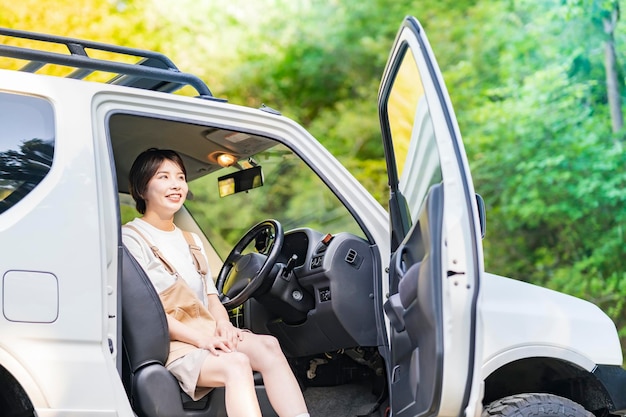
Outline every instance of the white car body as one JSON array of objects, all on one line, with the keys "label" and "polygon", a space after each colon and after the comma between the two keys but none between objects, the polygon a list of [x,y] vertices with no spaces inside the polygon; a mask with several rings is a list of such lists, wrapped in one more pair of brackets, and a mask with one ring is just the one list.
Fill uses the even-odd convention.
[{"label": "white car body", "polygon": [[520,281],[486,273],[483,282],[483,302],[481,306],[481,314],[484,324],[484,336],[482,374],[484,379],[497,369],[508,363],[528,357],[547,356],[558,358],[576,365],[591,372],[597,364],[609,364],[622,366],[622,354],[615,326],[608,316],[592,303],[554,291]]},{"label": "white car body", "polygon": [[[135,415],[121,379],[121,326],[119,318],[119,200],[109,139],[108,119],[113,112],[153,115],[209,126],[224,126],[241,132],[260,132],[269,137],[278,138],[304,160],[351,211],[374,244],[380,298],[391,295],[388,277],[391,254],[389,213],[369,193],[318,141],[296,122],[277,114],[214,100],[207,100],[127,87],[0,69],[0,93],[46,100],[54,109],[55,157],[46,177],[15,206],[0,214],[0,296],[3,311],[0,326],[0,386],[18,393],[15,402],[1,404],[42,417],[63,416],[131,417]],[[616,379],[604,380],[593,373],[600,367],[620,369],[623,359],[615,325],[600,309],[590,303],[529,284],[482,272],[482,252],[475,277],[469,272],[457,282],[444,281],[444,330],[452,336],[444,338],[444,366],[440,402],[434,405],[432,416],[479,415],[484,395],[490,393],[489,377],[505,378],[507,365],[540,358],[543,364],[555,361],[604,387],[603,409],[612,414],[626,415],[626,393],[617,398],[609,386]],[[464,254],[470,238],[451,239],[463,230],[456,203],[446,209],[450,253],[448,270],[466,268],[471,262]],[[379,346],[391,358],[394,343],[389,319],[382,313],[383,298],[377,316],[381,324]],[[465,293],[474,282],[481,285],[473,319],[466,313],[474,308]],[[205,245],[213,271],[221,270],[221,260],[207,239]],[[191,217],[181,213],[176,223],[193,231],[201,231]],[[446,162],[460,179],[470,175],[452,159]],[[135,156],[115,156],[127,166]],[[0,152],[11,147],[4,143],[0,126]],[[475,333],[460,332],[460,327],[475,327]],[[443,175],[454,186],[457,177]],[[440,149],[451,146],[441,140]],[[475,206],[469,214],[477,218]],[[458,376],[466,371],[467,380]]]}]

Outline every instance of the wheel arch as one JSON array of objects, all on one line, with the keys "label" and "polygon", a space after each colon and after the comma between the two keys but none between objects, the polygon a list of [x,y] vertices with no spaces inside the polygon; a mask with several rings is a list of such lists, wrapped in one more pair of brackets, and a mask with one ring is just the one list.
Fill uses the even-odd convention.
[{"label": "wheel arch", "polygon": [[597,416],[605,415],[614,409],[613,401],[602,384],[591,370],[586,369],[574,363],[562,359],[551,357],[528,357],[511,361],[492,371],[485,379],[485,387],[483,403],[486,405],[501,398],[522,393],[547,393],[570,399],[592,412]]},{"label": "wheel arch", "polygon": [[27,410],[37,407],[48,407],[48,403],[39,386],[31,374],[17,359],[6,350],[0,348],[0,393],[4,393],[0,398],[0,410],[10,410],[9,406],[13,404],[17,404]]},{"label": "wheel arch", "polygon": [[0,394],[0,410],[9,411],[11,415],[28,416],[35,416],[34,405],[24,388],[12,373],[7,370],[4,366],[0,365]]}]

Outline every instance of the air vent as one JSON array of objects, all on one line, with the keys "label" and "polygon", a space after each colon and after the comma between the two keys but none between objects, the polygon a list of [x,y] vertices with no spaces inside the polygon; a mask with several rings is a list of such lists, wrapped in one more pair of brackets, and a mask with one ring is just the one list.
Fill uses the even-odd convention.
[{"label": "air vent", "polygon": [[349,249],[347,254],[345,258],[345,261],[350,264],[353,265],[355,264],[358,257],[358,253],[353,249]]}]

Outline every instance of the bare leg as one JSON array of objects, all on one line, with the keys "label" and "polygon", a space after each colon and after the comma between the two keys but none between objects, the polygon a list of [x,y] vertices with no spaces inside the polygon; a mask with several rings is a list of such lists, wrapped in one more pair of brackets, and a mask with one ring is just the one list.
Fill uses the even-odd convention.
[{"label": "bare leg", "polygon": [[244,353],[234,352],[230,353],[221,353],[217,356],[211,354],[205,359],[198,380],[198,386],[207,387],[214,387],[225,386],[225,400],[227,413],[229,417],[261,417],[261,413],[255,390],[251,365],[249,359]]},{"label": "bare leg", "polygon": [[301,391],[297,381],[283,353],[277,340],[271,336],[254,334],[245,332],[243,340],[239,342],[237,349],[248,356],[252,368],[262,374],[264,383],[268,397],[276,413],[281,417],[293,417],[307,412],[307,408]]}]

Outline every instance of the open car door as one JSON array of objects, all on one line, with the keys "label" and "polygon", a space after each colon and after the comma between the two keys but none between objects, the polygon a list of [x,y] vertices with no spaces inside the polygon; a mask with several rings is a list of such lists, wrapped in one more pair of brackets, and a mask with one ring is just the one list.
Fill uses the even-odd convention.
[{"label": "open car door", "polygon": [[391,408],[393,417],[416,416],[475,416],[481,413],[482,385],[480,373],[482,339],[477,312],[483,263],[481,232],[482,199],[475,195],[466,157],[456,120],[442,77],[422,28],[415,18],[407,16],[398,34],[383,77],[379,93],[379,111],[390,185],[391,260],[389,267],[389,298],[385,305],[385,313],[390,322],[388,363]]}]

